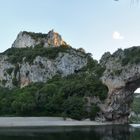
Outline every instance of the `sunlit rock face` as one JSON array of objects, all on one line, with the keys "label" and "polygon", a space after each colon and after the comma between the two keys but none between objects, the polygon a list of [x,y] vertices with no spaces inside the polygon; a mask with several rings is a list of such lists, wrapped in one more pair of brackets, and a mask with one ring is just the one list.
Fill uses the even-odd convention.
[{"label": "sunlit rock face", "polygon": [[12,47],[19,48],[34,47],[37,45],[40,45],[44,47],[58,47],[62,45],[66,45],[66,44],[62,39],[61,35],[60,35],[52,30],[48,32],[48,34],[37,33],[29,32],[24,31],[19,33],[16,39],[12,45]]},{"label": "sunlit rock face", "polygon": [[101,65],[106,67],[106,69],[102,77],[101,78],[103,83],[107,86],[109,91],[108,93],[108,97],[106,101],[104,109],[102,111],[106,120],[108,120],[123,123],[127,123],[128,121],[128,116],[130,112],[130,106],[133,100],[133,94],[135,90],[139,87],[140,87],[140,47],[133,47],[128,49],[122,50],[120,49],[113,54],[111,55],[109,52],[104,54],[101,59],[100,62]]}]

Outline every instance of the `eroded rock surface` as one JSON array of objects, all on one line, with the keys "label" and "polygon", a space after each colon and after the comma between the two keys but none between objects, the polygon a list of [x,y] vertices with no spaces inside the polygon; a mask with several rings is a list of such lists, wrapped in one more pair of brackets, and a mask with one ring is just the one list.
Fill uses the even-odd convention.
[{"label": "eroded rock surface", "polygon": [[85,55],[82,53],[77,53],[76,50],[71,49],[68,53],[64,52],[60,52],[56,58],[54,59],[49,59],[45,57],[37,56],[34,60],[32,64],[23,60],[22,63],[12,64],[8,61],[8,56],[1,56],[0,63],[0,86],[8,87],[11,88],[19,84],[20,87],[23,87],[29,85],[30,83],[41,82],[46,82],[54,76],[58,74],[62,76],[66,76],[74,73],[78,70],[87,65],[87,60],[86,55]]},{"label": "eroded rock surface", "polygon": [[48,34],[37,33],[29,32],[24,31],[19,33],[16,39],[12,45],[12,47],[19,48],[34,47],[37,45],[42,45],[44,47],[58,47],[62,45],[66,45],[66,44],[62,39],[61,35],[60,35],[52,30],[48,32]]},{"label": "eroded rock surface", "polygon": [[[41,82],[45,83],[46,82],[50,79],[56,75],[65,76],[69,75],[74,73],[83,67],[87,65],[87,57],[86,53],[72,48],[63,41],[60,35],[52,30],[47,33],[49,34],[36,33],[28,32],[24,31],[19,33],[11,48],[5,51],[4,53],[0,54],[0,86],[5,87],[12,88],[17,86],[22,87],[29,85],[30,83]],[[27,48],[27,50],[31,50],[23,54],[22,54],[23,48]],[[36,51],[34,47],[39,48],[45,48],[40,51],[40,49],[37,50]],[[26,60],[26,53],[31,53],[28,56],[28,60]],[[34,57],[31,62],[30,56],[34,56]],[[14,61],[11,62],[11,60],[14,56]],[[21,51],[21,54],[16,52]],[[51,51],[47,52],[47,49]],[[19,57],[22,59],[19,61]],[[21,56],[18,57],[17,55],[21,55]],[[55,47],[59,47],[60,48],[55,48]],[[41,54],[46,53],[43,55]],[[38,53],[39,50],[40,53]]]},{"label": "eroded rock surface", "polygon": [[102,66],[106,67],[106,69],[101,79],[102,79],[102,82],[107,86],[109,91],[108,93],[108,97],[104,108],[102,111],[106,120],[109,120],[122,123],[127,123],[128,119],[128,116],[130,112],[130,106],[133,100],[133,94],[136,89],[140,86],[140,47],[133,47],[128,49],[122,50],[120,49],[113,54],[107,53],[104,54],[100,62]]}]

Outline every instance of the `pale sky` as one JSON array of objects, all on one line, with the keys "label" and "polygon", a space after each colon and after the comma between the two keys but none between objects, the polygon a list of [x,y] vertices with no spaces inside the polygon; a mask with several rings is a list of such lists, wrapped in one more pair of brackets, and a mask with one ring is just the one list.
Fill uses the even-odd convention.
[{"label": "pale sky", "polygon": [[107,51],[114,52],[118,48],[125,48],[130,47],[136,45],[140,45],[140,4],[130,4],[132,0],[121,0],[117,2],[113,0],[0,0],[0,53],[11,47],[12,44],[16,37],[19,32],[24,30],[28,31],[37,32],[47,33],[49,30],[53,29],[61,34],[63,39],[74,48],[78,48],[82,47],[88,52],[93,53],[93,58],[99,60],[102,54]]}]

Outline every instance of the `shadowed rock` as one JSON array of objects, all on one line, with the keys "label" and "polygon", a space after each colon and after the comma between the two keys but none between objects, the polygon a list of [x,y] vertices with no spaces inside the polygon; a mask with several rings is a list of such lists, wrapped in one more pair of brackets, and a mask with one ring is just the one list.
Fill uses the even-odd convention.
[{"label": "shadowed rock", "polygon": [[139,87],[140,87],[140,47],[133,47],[128,49],[122,50],[120,49],[113,54],[105,53],[100,61],[101,65],[106,67],[106,69],[101,79],[102,79],[102,82],[107,86],[109,91],[108,93],[108,97],[106,101],[104,109],[102,110],[105,118],[108,120],[122,123],[126,123],[128,122],[128,118],[130,111],[130,106],[133,100],[133,94],[135,90]]}]

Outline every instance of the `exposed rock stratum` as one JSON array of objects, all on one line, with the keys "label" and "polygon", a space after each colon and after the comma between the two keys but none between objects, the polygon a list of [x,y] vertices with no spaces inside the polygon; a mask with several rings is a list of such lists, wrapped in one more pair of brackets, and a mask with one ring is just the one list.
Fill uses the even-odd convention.
[{"label": "exposed rock stratum", "polygon": [[[74,73],[83,67],[87,64],[87,55],[81,51],[72,48],[63,41],[60,35],[52,30],[47,34],[37,33],[28,32],[24,31],[19,33],[11,48],[6,51],[0,55],[0,86],[5,87],[12,88],[18,85],[18,86],[23,87],[29,85],[30,83],[41,82],[46,82],[50,79],[56,75],[66,76]],[[22,51],[26,51],[26,47],[28,51],[23,54]],[[30,50],[31,54],[28,54]],[[62,51],[57,51],[57,50],[61,50]],[[27,59],[27,55],[28,57],[28,62]],[[20,51],[20,53],[16,52]],[[31,58],[33,58],[32,62]],[[19,56],[16,55],[21,55]]]},{"label": "exposed rock stratum", "polygon": [[105,67],[106,67],[105,71],[102,77],[101,78],[103,83],[107,86],[109,91],[108,93],[108,97],[105,104],[103,111],[102,109],[105,118],[107,119],[105,120],[109,120],[122,123],[127,123],[129,114],[130,114],[131,108],[130,106],[133,100],[134,91],[138,88],[140,87],[140,47],[131,47],[133,48],[125,49],[126,50],[119,49],[113,54],[112,55],[108,52],[103,55],[101,61],[101,65]]},{"label": "exposed rock stratum", "polygon": [[24,32],[21,32],[18,34],[16,39],[12,45],[12,47],[19,48],[34,47],[37,45],[42,45],[44,47],[58,47],[62,45],[66,45],[66,44],[62,39],[61,35],[60,35],[52,30],[48,32],[48,34],[37,33],[22,31]]}]

